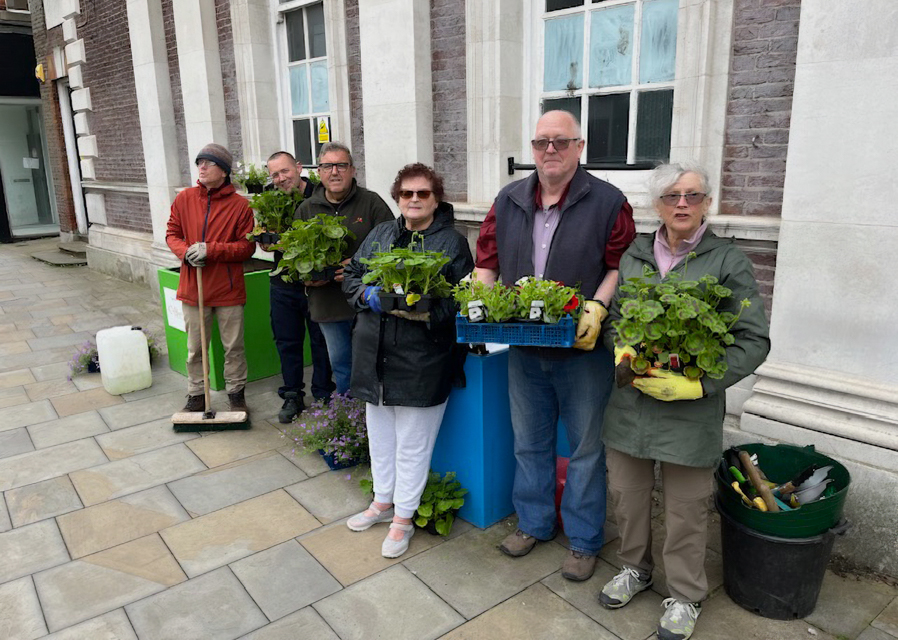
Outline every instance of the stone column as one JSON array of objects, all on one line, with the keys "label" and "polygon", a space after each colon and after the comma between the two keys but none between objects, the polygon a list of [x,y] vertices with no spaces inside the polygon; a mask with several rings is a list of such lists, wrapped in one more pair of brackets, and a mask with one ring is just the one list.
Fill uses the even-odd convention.
[{"label": "stone column", "polygon": [[433,165],[433,130],[429,0],[366,0],[359,3],[360,47],[362,78],[366,187],[376,191],[390,203],[389,190],[397,171],[407,163],[418,162]]},{"label": "stone column", "polygon": [[747,435],[816,446],[818,450],[842,461],[853,475],[846,512],[855,527],[835,549],[855,561],[891,575],[898,575],[898,518],[895,507],[898,473],[898,375],[894,351],[898,342],[896,315],[898,288],[893,256],[898,237],[895,208],[898,197],[898,182],[894,177],[894,159],[898,154],[898,121],[894,104],[898,95],[898,43],[893,34],[898,11],[892,0],[856,0],[850,3],[804,0],[802,4],[789,146],[772,315],[772,351],[746,404],[740,427]]}]

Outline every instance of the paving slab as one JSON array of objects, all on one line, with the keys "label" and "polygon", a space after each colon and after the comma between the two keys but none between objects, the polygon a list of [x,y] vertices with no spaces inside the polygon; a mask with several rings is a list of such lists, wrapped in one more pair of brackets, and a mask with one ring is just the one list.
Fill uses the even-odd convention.
[{"label": "paving slab", "polygon": [[893,636],[898,637],[898,597],[896,597],[877,617],[873,622],[872,626]]},{"label": "paving slab", "polygon": [[[25,329],[20,330],[14,330],[0,331],[0,343],[24,341],[35,337],[31,330]],[[15,324],[10,326],[15,327]]]},{"label": "paving slab", "polygon": [[579,640],[618,640],[618,637],[582,613],[541,584],[536,584],[443,636],[443,640],[518,640],[522,638],[575,638]]},{"label": "paving slab", "polygon": [[386,523],[373,526],[364,532],[354,532],[348,529],[343,522],[333,524],[300,539],[299,542],[344,586],[355,583],[367,577],[441,544],[443,539],[417,529],[410,543],[409,550],[399,558],[392,559],[384,558],[381,554],[381,547],[388,530]]},{"label": "paving slab", "polygon": [[71,473],[71,479],[85,506],[89,506],[179,479],[197,472],[205,470],[205,467],[184,444],[176,444],[171,446],[75,472]]},{"label": "paving slab", "polygon": [[895,636],[884,632],[873,627],[869,627],[857,637],[857,640],[894,640]]},{"label": "paving slab", "polygon": [[3,613],[0,619],[0,637],[12,640],[32,640],[46,636],[47,630],[32,579],[28,576],[0,585],[0,609]]},{"label": "paving slab", "polygon": [[6,492],[6,501],[8,505],[12,521],[17,528],[22,526],[74,511],[82,508],[82,504],[68,476],[63,476],[28,485]]},{"label": "paving slab", "polygon": [[35,325],[31,325],[30,330],[34,333],[35,337],[47,337],[59,335],[64,335],[74,333],[68,325],[64,324],[55,325],[46,323],[47,318],[43,320],[44,324]]},{"label": "paving slab", "polygon": [[88,411],[55,420],[30,426],[27,429],[35,446],[39,449],[94,436],[110,431],[97,411]]},{"label": "paving slab", "polygon": [[75,393],[79,391],[72,382],[67,379],[56,379],[47,381],[37,382],[25,385],[24,388],[31,402]]},{"label": "paving slab", "polygon": [[362,491],[358,480],[369,475],[369,465],[358,465],[348,469],[325,473],[286,488],[289,493],[321,522],[325,524],[350,516],[363,510],[370,504],[371,497]]},{"label": "paving slab", "polygon": [[368,579],[324,599],[313,605],[316,610],[337,633],[342,640],[368,640],[372,638],[391,638],[397,640],[429,640],[437,638],[464,622],[463,618],[401,565],[392,567]]},{"label": "paving slab", "polygon": [[309,607],[285,617],[243,637],[239,640],[297,640],[301,639],[318,640],[341,640],[313,608]]},{"label": "paving slab", "polygon": [[140,424],[165,417],[169,417],[182,409],[186,401],[186,383],[183,391],[178,391],[160,395],[101,409],[100,412],[110,429],[115,430]]},{"label": "paving slab", "polygon": [[[277,416],[283,403],[276,390],[274,390],[246,396],[247,404],[252,416],[253,420],[264,420],[270,423],[277,423]],[[279,380],[279,378],[275,377],[267,380]]]},{"label": "paving slab", "polygon": [[13,406],[25,404],[31,402],[31,401],[23,386],[0,389],[0,409]]},{"label": "paving slab", "polygon": [[200,433],[185,432],[179,433],[174,431],[170,418],[161,418],[144,424],[125,428],[98,435],[96,439],[108,458],[112,461],[121,459],[201,437]]},{"label": "paving slab", "polygon": [[515,525],[506,519],[485,530],[473,530],[428,552],[404,562],[404,565],[469,620],[559,569],[566,555],[566,549],[554,542],[537,544],[527,556],[513,559],[498,550],[498,546],[507,534],[515,530]]},{"label": "paving slab", "polygon": [[67,378],[70,374],[70,368],[68,362],[57,362],[59,363],[47,364],[33,367],[28,370],[32,375],[35,381],[45,381],[63,378]]},{"label": "paving slab", "polygon": [[14,456],[0,460],[0,492],[52,478],[61,476],[74,471],[100,465],[108,461],[99,446],[91,439],[84,439],[75,442],[67,443]]},{"label": "paving slab", "polygon": [[19,369],[21,370],[8,371],[4,373],[0,373],[0,388],[6,388],[19,386],[35,382],[35,378],[30,369]]},{"label": "paving slab", "polygon": [[57,632],[47,636],[42,640],[138,640],[123,609],[117,609],[92,619]]},{"label": "paving slab", "polygon": [[73,354],[73,350],[70,346],[65,348],[49,349],[17,354],[3,357],[0,361],[0,371],[11,371],[57,363],[65,363],[69,362]]},{"label": "paving slab", "polygon": [[0,343],[0,356],[6,357],[7,356],[26,353],[31,353],[31,349],[26,341],[20,341],[18,342]]},{"label": "paving slab", "polygon": [[29,436],[26,428],[19,428],[13,430],[0,432],[0,459],[9,457],[29,452],[34,450],[34,445]]},{"label": "paving slab", "polygon": [[168,487],[192,517],[204,515],[220,509],[276,490],[306,479],[305,474],[277,453],[273,451],[208,470],[170,483]]},{"label": "paving slab", "polygon": [[816,609],[804,620],[836,636],[856,637],[879,616],[898,594],[898,590],[881,582],[852,577],[842,577],[829,571],[825,574]]},{"label": "paving slab", "polygon": [[70,334],[39,338],[33,338],[27,341],[32,351],[34,351],[79,345],[94,339],[94,333],[87,331],[77,331]]},{"label": "paving slab", "polygon": [[159,531],[170,526],[191,518],[165,486],[158,486],[147,490],[61,516],[56,520],[73,560]]},{"label": "paving slab", "polygon": [[0,557],[3,561],[0,565],[0,584],[21,577],[68,562],[69,556],[55,521],[48,520],[42,522],[10,530],[0,535]]},{"label": "paving slab", "polygon": [[102,387],[70,394],[50,399],[59,417],[63,417],[112,406],[124,404],[124,400],[119,396],[110,394]]},{"label": "paving slab", "polygon": [[58,416],[49,400],[43,400],[43,401],[17,405],[0,409],[0,432],[27,426],[56,419]]},{"label": "paving slab", "polygon": [[9,514],[7,510],[6,502],[2,499],[2,495],[0,495],[0,533],[2,533],[11,529],[12,529],[12,523]]},{"label": "paving slab", "polygon": [[265,617],[230,570],[226,567],[205,575],[192,579],[166,591],[127,606],[126,611],[141,640],[184,640],[188,638],[202,638],[206,640],[233,640],[268,623]]},{"label": "paving slab", "polygon": [[282,490],[278,490],[171,527],[162,531],[161,535],[188,575],[193,577],[276,545],[303,534],[319,526],[319,522]]},{"label": "paving slab", "polygon": [[252,429],[245,431],[239,430],[220,432],[186,443],[208,467],[212,468],[269,451],[274,451],[283,446],[284,442],[280,431],[264,421],[258,420],[251,413]]},{"label": "paving slab", "polygon": [[294,539],[233,563],[231,569],[269,620],[276,620],[307,606],[342,589],[341,585]]},{"label": "paving slab", "polygon": [[157,593],[184,581],[186,577],[158,535],[154,534],[36,574],[34,578],[45,616],[50,631],[57,631],[108,612],[145,597]]},{"label": "paving slab", "polygon": [[73,383],[79,391],[86,391],[103,387],[101,373],[88,373],[84,372],[72,377],[72,381]]},{"label": "paving slab", "polygon": [[157,370],[152,370],[152,386],[147,388],[127,393],[120,396],[127,402],[131,402],[147,398],[174,392],[186,393],[186,378],[175,371],[161,372]]},{"label": "paving slab", "polygon": [[300,468],[307,476],[312,477],[329,471],[329,467],[320,454],[316,453],[304,453],[301,451],[295,451],[292,446],[278,448],[278,451],[288,459],[293,464]]}]

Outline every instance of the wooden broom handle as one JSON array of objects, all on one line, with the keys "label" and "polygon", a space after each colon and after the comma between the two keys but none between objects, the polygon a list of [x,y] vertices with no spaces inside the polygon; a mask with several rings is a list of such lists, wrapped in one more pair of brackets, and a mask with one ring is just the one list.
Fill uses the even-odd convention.
[{"label": "wooden broom handle", "polygon": [[205,326],[204,301],[202,274],[203,267],[196,267],[197,275],[198,299],[198,305],[200,322],[201,348],[203,370],[204,388],[204,402],[205,400],[204,414],[208,414],[211,409],[210,391],[207,349],[207,342]]}]

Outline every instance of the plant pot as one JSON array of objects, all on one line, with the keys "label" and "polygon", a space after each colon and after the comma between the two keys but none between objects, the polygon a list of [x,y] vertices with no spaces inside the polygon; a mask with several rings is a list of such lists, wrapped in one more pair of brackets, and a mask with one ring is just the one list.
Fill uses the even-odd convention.
[{"label": "plant pot", "polygon": [[344,267],[341,265],[337,266],[326,267],[324,270],[310,272],[310,280],[315,281],[333,281],[336,275],[337,271]]},{"label": "plant pot", "polygon": [[264,190],[264,185],[254,185],[256,184],[251,185],[247,184],[248,185],[244,185],[247,193],[254,194],[261,194]]},{"label": "plant pot", "polygon": [[100,366],[98,360],[92,359],[87,366],[87,373],[100,373]]},{"label": "plant pot", "polygon": [[276,233],[265,232],[257,234],[255,238],[257,242],[262,244],[269,245],[277,244],[280,239],[280,235]]},{"label": "plant pot", "polygon": [[333,453],[325,453],[324,450],[319,449],[318,452],[320,454],[331,470],[338,470],[348,468],[359,464],[359,462],[354,460],[346,461],[335,461]]},{"label": "plant pot", "polygon": [[382,308],[384,312],[396,310],[400,310],[412,312],[426,312],[430,310],[433,298],[428,294],[422,295],[420,300],[412,305],[406,304],[406,295],[379,291],[379,296]]}]

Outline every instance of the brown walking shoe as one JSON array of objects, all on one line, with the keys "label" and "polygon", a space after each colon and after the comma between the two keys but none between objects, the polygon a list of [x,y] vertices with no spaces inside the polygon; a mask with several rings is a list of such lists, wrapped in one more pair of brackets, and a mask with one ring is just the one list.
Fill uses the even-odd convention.
[{"label": "brown walking shoe", "polygon": [[507,536],[499,546],[499,549],[504,553],[513,557],[520,557],[529,553],[540,539],[538,539],[525,533],[518,528],[514,533]]},{"label": "brown walking shoe", "polygon": [[203,412],[205,409],[204,395],[187,395],[188,400],[182,411],[184,412]]},{"label": "brown walking shoe", "polygon": [[577,581],[586,581],[593,575],[595,568],[597,556],[582,554],[572,550],[564,561],[562,569],[562,576],[568,580]]},{"label": "brown walking shoe", "polygon": [[246,403],[244,389],[242,389],[236,392],[228,394],[229,404],[229,410],[233,412],[248,412],[248,407]]}]

